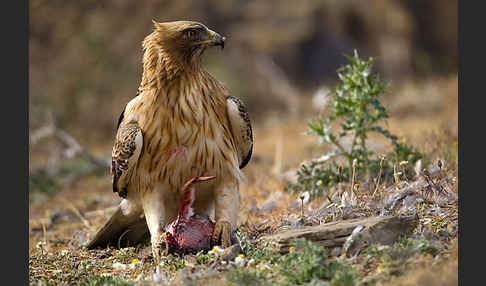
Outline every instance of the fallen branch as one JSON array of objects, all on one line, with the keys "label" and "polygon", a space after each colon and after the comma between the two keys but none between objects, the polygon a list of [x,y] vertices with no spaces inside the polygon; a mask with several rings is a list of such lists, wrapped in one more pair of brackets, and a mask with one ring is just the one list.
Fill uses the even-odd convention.
[{"label": "fallen branch", "polygon": [[90,231],[94,231],[94,229],[92,225],[90,224],[88,220],[84,218],[84,217],[76,207],[71,203],[65,200],[65,202],[68,206],[74,213],[83,223]]},{"label": "fallen branch", "polygon": [[84,156],[87,160],[97,166],[105,168],[110,166],[109,161],[97,158],[80,145],[76,139],[65,131],[59,128],[52,123],[51,123],[33,132],[30,137],[30,145],[31,147],[35,145],[42,139],[50,136],[54,136],[67,146],[66,150],[64,152],[65,158],[72,158],[78,155]]},{"label": "fallen branch", "polygon": [[[330,249],[339,248],[339,252],[343,252],[342,249],[344,244],[352,233],[358,226],[360,235],[353,237],[353,241],[347,250],[347,254],[354,255],[362,249],[371,244],[380,244],[389,245],[395,242],[400,236],[409,234],[418,222],[418,216],[381,216],[383,217],[364,218],[354,219],[336,222],[332,222],[316,226],[303,227],[298,229],[290,230],[279,233],[269,236],[263,237],[262,240],[270,242],[277,246],[281,253],[287,253],[292,245],[292,240],[298,238],[304,238],[315,242],[322,246]],[[330,255],[331,251],[327,253]]]},{"label": "fallen branch", "polygon": [[32,173],[43,172],[47,176],[52,178],[56,177],[60,170],[59,165],[60,165],[59,161],[62,157],[70,159],[76,156],[80,156],[86,159],[92,166],[86,170],[71,175],[66,182],[67,185],[71,185],[80,178],[91,174],[100,170],[104,170],[108,171],[110,167],[110,163],[109,160],[98,158],[86,150],[75,138],[65,131],[57,127],[52,119],[48,124],[30,133],[30,149],[43,139],[52,136],[59,141],[65,146],[64,150],[53,150],[48,161],[47,165]]}]

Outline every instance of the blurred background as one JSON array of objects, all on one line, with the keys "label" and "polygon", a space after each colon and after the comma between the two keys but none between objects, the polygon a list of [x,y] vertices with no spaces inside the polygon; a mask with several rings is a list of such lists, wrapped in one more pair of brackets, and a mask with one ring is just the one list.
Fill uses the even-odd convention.
[{"label": "blurred background", "polygon": [[[30,75],[29,119],[30,143],[30,187],[31,217],[41,214],[53,194],[71,194],[82,188],[102,193],[112,200],[118,199],[110,192],[109,171],[104,167],[109,159],[118,117],[128,101],[135,96],[142,74],[142,41],[153,29],[152,21],[197,20],[228,38],[225,49],[207,49],[204,66],[218,79],[226,84],[232,94],[246,101],[255,129],[255,151],[253,165],[265,162],[281,171],[296,166],[300,161],[316,153],[316,142],[298,137],[305,132],[307,122],[322,110],[326,91],[337,82],[336,69],[347,62],[345,55],[352,55],[355,48],[362,58],[377,57],[375,72],[392,84],[382,99],[390,112],[390,128],[394,133],[421,144],[430,139],[423,135],[438,129],[457,142],[457,86],[458,64],[457,0],[375,0],[371,1],[349,0],[313,0],[293,1],[274,0],[260,1],[215,0],[199,1],[172,1],[86,0],[82,1],[46,0],[31,0],[29,29]],[[92,208],[87,194],[80,209]],[[291,138],[280,145],[275,146],[275,138]],[[275,155],[275,148],[284,155]]]}]

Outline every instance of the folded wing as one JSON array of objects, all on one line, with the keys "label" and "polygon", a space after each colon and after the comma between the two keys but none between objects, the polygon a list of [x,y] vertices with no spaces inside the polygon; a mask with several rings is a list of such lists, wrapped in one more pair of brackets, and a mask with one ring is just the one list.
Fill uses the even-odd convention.
[{"label": "folded wing", "polygon": [[128,185],[136,167],[141,151],[143,143],[143,138],[141,130],[136,121],[123,122],[123,112],[120,117],[119,124],[115,141],[112,152],[112,165],[111,170],[112,178],[113,192],[117,192],[122,198],[126,198],[128,189]]},{"label": "folded wing", "polygon": [[252,154],[253,144],[253,136],[251,124],[246,107],[240,99],[233,96],[227,96],[227,109],[232,131],[233,136],[235,141],[238,153],[239,161],[239,165],[240,169],[244,168],[248,163],[250,159]]}]

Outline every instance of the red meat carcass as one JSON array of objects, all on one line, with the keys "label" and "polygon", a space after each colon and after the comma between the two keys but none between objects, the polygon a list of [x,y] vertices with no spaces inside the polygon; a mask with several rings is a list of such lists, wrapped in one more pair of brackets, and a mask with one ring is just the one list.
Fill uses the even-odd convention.
[{"label": "red meat carcass", "polygon": [[202,250],[209,250],[211,247],[211,239],[214,228],[214,224],[206,214],[195,214],[192,206],[195,200],[196,192],[194,184],[216,178],[213,176],[200,176],[192,179],[185,184],[182,191],[183,197],[178,215],[175,221],[174,221],[167,226],[165,234],[165,238],[167,243],[167,249],[168,253],[176,253],[180,254],[191,253],[195,253]]}]

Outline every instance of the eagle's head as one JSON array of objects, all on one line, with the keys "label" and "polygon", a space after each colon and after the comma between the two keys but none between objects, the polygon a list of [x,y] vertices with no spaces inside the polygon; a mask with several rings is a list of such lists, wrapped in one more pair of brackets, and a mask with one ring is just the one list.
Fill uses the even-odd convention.
[{"label": "eagle's head", "polygon": [[151,48],[157,49],[160,56],[167,57],[168,62],[172,62],[172,64],[185,65],[197,64],[200,60],[202,54],[208,46],[220,46],[224,49],[225,38],[200,23],[191,21],[159,22],[153,21],[155,28],[153,32],[144,39],[143,46],[146,51]]}]

